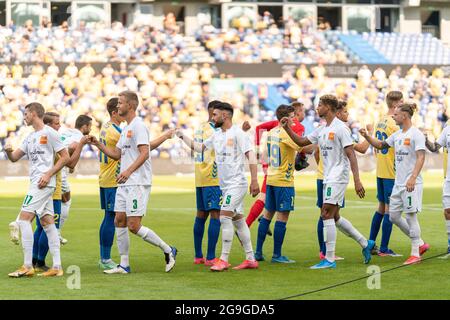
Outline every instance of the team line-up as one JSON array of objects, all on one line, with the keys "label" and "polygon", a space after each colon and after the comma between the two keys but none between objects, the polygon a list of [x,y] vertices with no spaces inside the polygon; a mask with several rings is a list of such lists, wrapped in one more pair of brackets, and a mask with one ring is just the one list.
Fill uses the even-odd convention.
[{"label": "team line-up", "polygon": [[[196,130],[193,138],[188,137],[179,129],[168,130],[152,141],[143,120],[135,114],[139,104],[138,96],[133,91],[123,91],[115,98],[110,99],[106,107],[111,119],[102,125],[99,138],[90,135],[92,118],[84,115],[78,116],[74,128],[59,134],[60,122],[58,113],[46,112],[40,103],[34,102],[26,105],[24,115],[25,123],[35,129],[15,151],[8,142],[4,147],[9,160],[15,162],[24,157],[28,159],[30,166],[30,185],[17,219],[9,225],[11,241],[23,244],[24,264],[9,277],[30,277],[36,275],[47,277],[63,275],[60,246],[68,241],[61,236],[61,230],[68,216],[71,200],[68,173],[77,166],[83,145],[90,144],[99,148],[100,172],[99,178],[101,207],[105,213],[100,229],[100,267],[105,274],[127,274],[131,272],[129,260],[129,231],[162,250],[164,254],[166,272],[170,272],[176,264],[177,249],[163,241],[154,231],[142,224],[142,218],[146,213],[152,182],[150,151],[176,135],[192,150],[194,155],[197,211],[193,229],[195,254],[194,263],[209,266],[212,271],[223,271],[230,268],[229,257],[235,233],[245,253],[245,260],[232,269],[257,269],[260,261],[264,261],[263,246],[267,235],[273,235],[274,243],[271,263],[295,263],[281,252],[290,212],[294,210],[294,171],[307,167],[306,154],[313,154],[318,165],[317,190],[317,205],[321,212],[317,227],[320,262],[310,269],[336,268],[336,261],[342,259],[335,254],[337,229],[353,239],[361,246],[364,263],[368,264],[374,254],[381,256],[401,256],[388,247],[393,223],[411,240],[411,255],[403,264],[413,264],[421,261],[421,256],[431,248],[421,237],[421,231],[417,216],[422,206],[423,182],[421,174],[425,159],[425,148],[436,153],[441,147],[450,148],[450,126],[446,127],[436,142],[432,143],[411,121],[417,105],[404,102],[402,92],[390,91],[386,97],[388,112],[375,127],[369,125],[359,132],[366,140],[356,143],[347,124],[348,114],[345,102],[332,95],[321,95],[316,111],[324,123],[305,137],[302,123],[305,116],[303,104],[281,105],[276,110],[277,120],[264,123],[256,127],[256,146],[261,144],[261,132],[267,131],[267,153],[263,160],[246,133],[250,126],[246,122],[241,127],[233,123],[233,107],[228,103],[215,100],[208,104],[209,119]],[[369,239],[365,238],[349,221],[340,215],[351,170],[357,195],[364,199],[365,191],[359,177],[358,162],[354,151],[365,153],[371,144],[377,151],[377,195],[379,206],[372,219]],[[450,175],[447,166],[443,192],[443,202],[448,238],[448,253],[443,259],[450,258]],[[253,249],[249,227],[262,214],[259,220],[256,249]],[[248,191],[256,200],[245,220],[243,202]],[[206,221],[209,216],[207,255],[203,256],[202,243]],[[115,233],[120,259],[119,265],[110,258]],[[261,191],[257,179],[257,161],[262,163],[265,176]],[[216,257],[216,246],[221,230],[222,244],[220,257]],[[53,259],[52,268],[47,267],[44,261],[49,250]],[[252,180],[249,187],[246,175],[247,162]],[[382,232],[380,247],[375,244],[380,228]],[[269,225],[276,214],[276,221],[272,232]],[[36,228],[33,234],[32,223],[36,216]]]}]

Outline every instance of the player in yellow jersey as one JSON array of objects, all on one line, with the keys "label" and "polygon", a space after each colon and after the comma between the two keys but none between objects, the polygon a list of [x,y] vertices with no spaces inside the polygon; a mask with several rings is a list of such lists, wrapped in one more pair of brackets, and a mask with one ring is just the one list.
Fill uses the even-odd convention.
[{"label": "player in yellow jersey", "polygon": [[[117,187],[116,177],[120,171],[120,162],[107,157],[101,150],[99,153],[100,171],[99,175],[100,197],[101,208],[105,211],[104,217],[100,227],[99,235],[100,239],[100,256],[99,267],[104,270],[114,269],[118,265],[111,260],[111,248],[113,244],[115,229],[114,221],[115,217],[114,206]],[[103,123],[100,131],[99,142],[110,148],[114,148],[119,140],[121,133],[120,124],[122,120],[118,113],[118,97],[113,97],[107,103],[107,110],[110,117],[109,121]]]},{"label": "player in yellow jersey", "polygon": [[[222,195],[217,174],[217,165],[215,161],[215,155],[213,149],[200,152],[194,152],[196,193],[197,212],[193,228],[195,255],[194,260],[194,264],[204,264],[208,266],[214,265],[216,258],[216,246],[220,232],[220,204]],[[215,100],[208,103],[208,121],[202,124],[194,133],[194,140],[199,143],[202,143],[212,135],[216,129],[212,120],[212,116],[214,108],[220,101]],[[202,247],[202,243],[206,221],[209,215],[210,219],[208,230],[208,242],[206,260],[203,256]]]},{"label": "player in yellow jersey", "polygon": [[[390,237],[392,230],[392,223],[389,217],[389,209],[390,197],[393,189],[395,178],[395,168],[394,161],[395,159],[394,148],[388,148],[390,149],[376,150],[377,164],[377,198],[379,202],[379,206],[372,219],[370,235],[370,240],[375,241],[382,225],[382,236],[380,248],[375,247],[372,253],[381,256],[400,256],[392,250],[388,248]],[[381,118],[375,128],[375,136],[379,141],[384,141],[399,129],[393,118],[395,108],[403,102],[403,94],[399,91],[390,91],[386,97],[386,101],[388,108],[388,114]]]},{"label": "player in yellow jersey", "polygon": [[[286,231],[286,226],[289,216],[290,211],[294,210],[295,189],[294,186],[294,168],[296,153],[302,149],[294,143],[282,127],[279,125],[268,133],[267,143],[269,167],[268,169],[266,190],[265,209],[264,216],[259,223],[258,232],[257,244],[255,252],[255,259],[259,261],[264,261],[262,249],[270,223],[276,212],[277,220],[275,224],[273,233],[274,241],[273,255],[271,261],[275,263],[292,263],[296,262],[287,257],[282,255],[282,246]],[[286,105],[281,105],[276,109],[276,114],[278,121],[285,117],[289,117],[289,120],[292,124],[295,116],[294,107]]]}]

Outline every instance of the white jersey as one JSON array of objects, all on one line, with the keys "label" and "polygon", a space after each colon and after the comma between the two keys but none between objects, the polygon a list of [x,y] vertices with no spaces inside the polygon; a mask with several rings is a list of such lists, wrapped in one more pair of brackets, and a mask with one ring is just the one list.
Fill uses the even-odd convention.
[{"label": "white jersey", "polygon": [[321,126],[308,135],[307,138],[310,142],[319,146],[321,158],[323,160],[324,176],[324,184],[336,183],[337,184],[348,184],[349,180],[350,162],[343,149],[354,144],[354,140],[346,124],[337,118],[334,119],[329,126]]},{"label": "white jersey", "polygon": [[[69,148],[70,145],[74,143],[79,143],[84,135],[78,129],[74,129],[68,128],[61,133],[61,138],[63,143],[66,148]],[[69,172],[69,168],[65,166],[62,170],[62,178],[63,184],[68,186],[67,177],[68,179]]]},{"label": "white jersey", "polygon": [[207,149],[213,149],[215,152],[216,162],[218,170],[219,184],[221,189],[225,190],[231,187],[247,187],[248,183],[245,174],[245,153],[254,149],[249,138],[239,126],[234,125],[225,132],[221,129],[214,132],[209,138],[204,141],[204,144]]},{"label": "white jersey", "polygon": [[[450,148],[450,126],[446,126],[442,132],[440,136],[436,142],[441,146],[448,149]],[[448,157],[447,159],[447,171],[445,179],[445,181],[450,181],[450,167],[448,161]]]},{"label": "white jersey", "polygon": [[[391,135],[388,139],[385,140],[387,144],[395,149],[395,168],[396,172],[395,181],[395,185],[400,186],[405,186],[414,169],[417,160],[416,151],[421,150],[425,150],[425,137],[423,133],[415,127],[411,127],[408,131],[404,132],[400,130]],[[423,182],[420,172],[416,180],[416,184],[422,184]]]},{"label": "white jersey", "polygon": [[[55,154],[65,148],[61,140],[61,138],[57,131],[48,126],[44,126],[42,130],[34,132],[28,135],[23,142],[20,148],[26,155],[30,163],[30,180],[32,185],[38,185],[40,178],[54,166]],[[56,187],[56,174],[50,180],[47,186],[50,187]]]},{"label": "white jersey", "polygon": [[[140,153],[138,147],[140,145],[146,145],[150,146],[150,135],[149,131],[140,117],[136,117],[122,130],[120,138],[116,146],[117,148],[121,149],[121,162],[120,171],[121,173],[130,167],[133,162],[134,164]],[[145,186],[150,186],[152,183],[152,178],[151,159],[150,156],[135,172],[134,171],[125,183],[118,186],[142,185]]]}]

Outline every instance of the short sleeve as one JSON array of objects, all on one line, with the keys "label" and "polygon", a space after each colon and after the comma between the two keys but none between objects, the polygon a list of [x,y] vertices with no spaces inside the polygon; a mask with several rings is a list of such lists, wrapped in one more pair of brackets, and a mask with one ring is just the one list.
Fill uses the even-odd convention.
[{"label": "short sleeve", "polygon": [[213,133],[210,137],[205,140],[204,140],[203,144],[206,148],[207,149],[213,149],[213,148],[215,133]]},{"label": "short sleeve", "polygon": [[26,155],[28,152],[28,137],[26,137],[23,141],[20,148]]},{"label": "short sleeve", "polygon": [[123,136],[125,135],[121,134],[119,139],[116,145],[117,148],[122,149],[123,145]]},{"label": "short sleeve", "polygon": [[135,139],[136,143],[136,146],[143,145],[149,145],[150,143],[150,138],[147,127],[146,127],[144,123],[140,122],[138,126],[136,126],[136,131],[134,134]]},{"label": "short sleeve", "polygon": [[243,154],[253,150],[253,147],[250,140],[249,136],[245,134],[241,129],[237,130],[237,134],[236,136],[238,145]]},{"label": "short sleeve", "polygon": [[395,133],[391,135],[384,141],[391,147],[394,147],[394,145],[396,133]]},{"label": "short sleeve", "polygon": [[436,142],[441,146],[444,147],[446,147],[447,141],[447,136],[448,130],[446,127],[442,132],[440,136],[439,137]]},{"label": "short sleeve", "polygon": [[49,142],[55,151],[57,153],[64,149],[65,147],[64,145],[61,137],[60,134],[53,130],[50,130],[49,133]]},{"label": "short sleeve", "polygon": [[350,130],[344,127],[340,127],[337,131],[339,139],[340,139],[343,148],[345,148],[346,147],[354,144],[354,140],[351,135]]},{"label": "short sleeve", "polygon": [[422,150],[426,150],[425,141],[425,137],[423,133],[418,130],[415,130],[414,134],[415,150],[416,151]]},{"label": "short sleeve", "polygon": [[307,139],[313,144],[318,144],[319,136],[320,132],[322,128],[323,127],[320,127],[316,129],[311,133],[307,136]]}]

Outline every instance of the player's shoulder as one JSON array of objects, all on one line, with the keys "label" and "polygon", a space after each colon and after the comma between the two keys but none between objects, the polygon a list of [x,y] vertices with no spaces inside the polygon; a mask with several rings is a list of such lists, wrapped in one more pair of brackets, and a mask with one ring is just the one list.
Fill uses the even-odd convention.
[{"label": "player's shoulder", "polygon": [[57,131],[49,126],[45,125],[44,128],[43,132],[50,135],[59,137],[60,135]]},{"label": "player's shoulder", "polygon": [[418,137],[422,137],[423,136],[424,138],[424,133],[419,129],[416,127],[411,127],[411,131],[414,136]]}]

